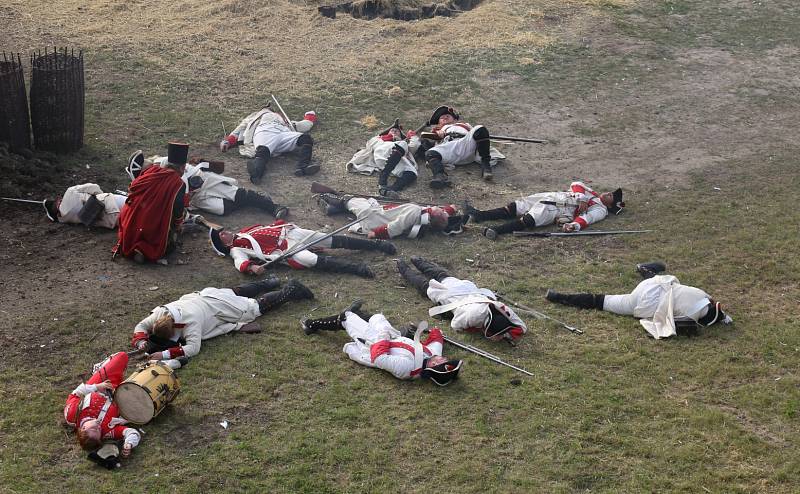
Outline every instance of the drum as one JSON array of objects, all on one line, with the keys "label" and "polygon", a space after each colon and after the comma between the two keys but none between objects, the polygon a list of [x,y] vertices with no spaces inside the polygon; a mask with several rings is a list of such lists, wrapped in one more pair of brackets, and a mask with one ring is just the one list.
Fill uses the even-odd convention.
[{"label": "drum", "polygon": [[146,364],[117,387],[114,393],[114,401],[117,405],[121,416],[132,423],[142,425],[147,423],[160,413],[178,394],[180,390],[180,383],[171,368],[165,364],[158,362]]}]

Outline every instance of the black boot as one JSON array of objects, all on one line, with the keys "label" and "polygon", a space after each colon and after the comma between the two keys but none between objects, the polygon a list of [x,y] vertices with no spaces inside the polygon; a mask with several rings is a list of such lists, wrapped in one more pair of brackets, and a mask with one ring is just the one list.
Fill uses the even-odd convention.
[{"label": "black boot", "polygon": [[442,156],[437,152],[432,149],[425,153],[427,164],[431,171],[433,176],[430,182],[430,187],[434,189],[441,189],[452,186],[452,184],[444,170],[444,166],[442,162]]},{"label": "black boot", "polygon": [[643,279],[648,279],[653,277],[665,271],[667,266],[662,262],[657,261],[653,262],[636,264],[636,271],[641,275]]},{"label": "black boot", "polygon": [[426,276],[441,282],[445,278],[451,276],[444,267],[418,256],[412,256],[410,259],[413,265]]},{"label": "black boot", "polygon": [[604,294],[592,294],[588,293],[570,294],[561,294],[549,288],[545,296],[548,301],[565,305],[588,309],[595,309],[602,310],[605,296]]},{"label": "black boot", "polygon": [[383,240],[371,240],[345,236],[343,235],[334,235],[332,238],[332,243],[331,248],[340,248],[352,250],[379,251],[391,255],[395,254],[397,251],[396,247],[390,242]]},{"label": "black boot", "polygon": [[309,134],[303,134],[297,139],[298,155],[298,159],[295,171],[295,176],[304,176],[316,174],[320,169],[320,165],[311,163],[311,161],[313,150],[313,140]]},{"label": "black boot", "polygon": [[292,279],[280,290],[269,292],[257,298],[261,315],[276,308],[289,301],[295,301],[314,298],[313,292],[298,281]]},{"label": "black boot", "polygon": [[317,201],[324,209],[326,215],[333,215],[338,213],[347,212],[347,202],[354,197],[350,195],[339,195],[331,193],[322,193],[317,195]]},{"label": "black boot", "polygon": [[236,295],[244,297],[253,298],[262,293],[277,289],[281,283],[277,277],[273,276],[261,280],[242,284],[231,289]]},{"label": "black boot", "polygon": [[278,205],[274,203],[269,195],[264,192],[245,189],[239,189],[237,192],[237,199],[240,191],[244,190],[243,205],[263,209],[278,219],[282,219],[288,216],[289,211],[287,207]]},{"label": "black boot", "polygon": [[423,296],[427,297],[427,289],[429,284],[430,278],[418,272],[414,269],[402,259],[398,259],[396,263],[398,271],[402,278],[410,285],[418,290]]},{"label": "black boot", "polygon": [[492,240],[496,240],[499,234],[504,234],[511,233],[515,231],[522,231],[529,228],[534,228],[536,225],[534,218],[529,214],[525,214],[520,218],[502,224],[484,228],[483,235]]},{"label": "black boot", "polygon": [[343,330],[344,328],[342,324],[345,319],[345,313],[349,311],[355,313],[364,319],[359,310],[363,303],[361,300],[356,300],[351,305],[341,313],[323,318],[313,319],[305,319],[301,321],[302,328],[307,336],[320,331],[332,331]]},{"label": "black boot", "polygon": [[395,146],[387,160],[385,165],[379,176],[379,193],[380,195],[395,199],[400,196],[393,190],[388,187],[388,180],[391,174],[404,155],[404,150],[398,146]]},{"label": "black boot", "polygon": [[396,179],[392,185],[388,187],[388,191],[396,192],[394,193],[399,196],[399,192],[403,190],[415,182],[418,176],[413,172],[409,171],[405,171],[398,177]]},{"label": "black boot", "polygon": [[511,203],[509,206],[487,210],[480,210],[471,206],[470,204],[465,204],[464,208],[465,212],[469,217],[471,221],[478,223],[485,221],[516,218],[516,208],[515,203]]},{"label": "black boot", "polygon": [[255,157],[251,159],[247,160],[247,170],[250,177],[250,181],[254,184],[260,184],[262,178],[266,170],[268,162],[271,156],[270,151],[266,146],[258,146],[256,149]]},{"label": "black boot", "polygon": [[314,269],[326,272],[332,272],[352,274],[365,278],[375,278],[374,273],[367,264],[363,263],[354,262],[344,258],[331,256],[319,255]]},{"label": "black boot", "polygon": [[481,159],[481,164],[482,178],[487,181],[491,181],[493,177],[491,162],[489,131],[484,127],[479,127],[473,134],[473,139],[476,141],[477,151]]}]

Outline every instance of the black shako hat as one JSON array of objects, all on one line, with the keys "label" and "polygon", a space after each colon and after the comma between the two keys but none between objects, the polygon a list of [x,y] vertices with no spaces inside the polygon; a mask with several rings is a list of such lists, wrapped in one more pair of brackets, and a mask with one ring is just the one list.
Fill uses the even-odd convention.
[{"label": "black shako hat", "polygon": [[621,188],[617,188],[613,193],[613,202],[615,203],[608,207],[609,211],[615,214],[620,214],[625,207],[625,203],[622,199],[623,197],[623,193]]},{"label": "black shako hat", "polygon": [[424,368],[421,373],[421,376],[431,379],[436,384],[439,386],[446,386],[458,378],[459,371],[463,362],[462,360],[450,360],[436,366]]},{"label": "black shako hat", "polygon": [[189,149],[189,145],[185,143],[173,142],[168,142],[168,151],[167,160],[169,164],[176,166],[184,166],[187,162]]},{"label": "black shako hat", "polygon": [[451,107],[447,106],[439,106],[433,113],[429,120],[429,125],[434,126],[438,125],[439,118],[443,115],[448,114],[452,115],[458,121],[460,118],[459,114]]},{"label": "black shako hat", "polygon": [[221,229],[213,229],[213,228],[209,230],[209,239],[213,249],[218,255],[223,257],[228,255],[230,252],[230,247],[226,246],[220,237]]}]

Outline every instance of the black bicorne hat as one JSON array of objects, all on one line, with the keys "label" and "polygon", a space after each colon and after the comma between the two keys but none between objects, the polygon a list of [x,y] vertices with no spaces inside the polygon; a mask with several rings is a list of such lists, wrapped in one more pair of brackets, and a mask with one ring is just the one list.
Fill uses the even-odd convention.
[{"label": "black bicorne hat", "polygon": [[620,214],[625,207],[625,203],[622,199],[623,195],[622,189],[618,187],[613,193],[613,204],[608,208],[610,212],[616,214]]},{"label": "black bicorne hat", "polygon": [[439,106],[433,113],[428,123],[432,126],[438,125],[439,118],[443,115],[448,114],[452,115],[458,121],[460,118],[459,114],[451,107],[445,106]]},{"label": "black bicorne hat", "polygon": [[227,256],[230,252],[230,247],[226,246],[220,237],[221,229],[213,229],[213,228],[209,230],[209,239],[214,250],[219,256]]},{"label": "black bicorne hat", "polygon": [[177,166],[184,166],[187,162],[189,149],[189,145],[185,143],[173,142],[168,142],[168,163]]},{"label": "black bicorne hat", "polygon": [[439,386],[445,386],[457,379],[463,360],[450,360],[443,363],[432,367],[428,367],[422,370],[421,375],[422,376],[430,379]]},{"label": "black bicorne hat", "polygon": [[489,321],[485,328],[484,335],[487,338],[491,338],[503,335],[514,329],[521,329],[519,325],[513,323],[510,318],[509,314],[504,313],[500,308],[493,304],[489,304]]}]

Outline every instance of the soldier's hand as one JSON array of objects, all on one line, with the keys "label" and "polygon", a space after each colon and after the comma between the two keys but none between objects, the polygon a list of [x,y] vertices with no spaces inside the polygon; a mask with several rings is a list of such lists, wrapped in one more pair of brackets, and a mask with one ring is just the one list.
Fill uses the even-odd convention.
[{"label": "soldier's hand", "polygon": [[588,208],[588,202],[584,201],[580,201],[576,209],[576,214],[581,214],[585,212]]},{"label": "soldier's hand", "polygon": [[567,233],[570,233],[576,231],[575,225],[572,223],[567,223],[562,226],[562,230]]},{"label": "soldier's hand", "polygon": [[105,380],[104,382],[96,384],[95,386],[96,386],[97,391],[109,390],[113,390],[113,385],[110,380]]},{"label": "soldier's hand", "polygon": [[125,443],[122,450],[121,455],[123,458],[127,458],[131,454],[132,450],[132,445],[128,443]]},{"label": "soldier's hand", "polygon": [[249,268],[250,272],[255,275],[262,275],[265,271],[265,266],[263,265],[251,265]]},{"label": "soldier's hand", "polygon": [[369,231],[367,235],[367,238],[370,239],[375,239],[375,233],[373,231]]},{"label": "soldier's hand", "polygon": [[230,143],[226,140],[224,139],[220,142],[219,147],[220,151],[225,152],[230,148]]}]

